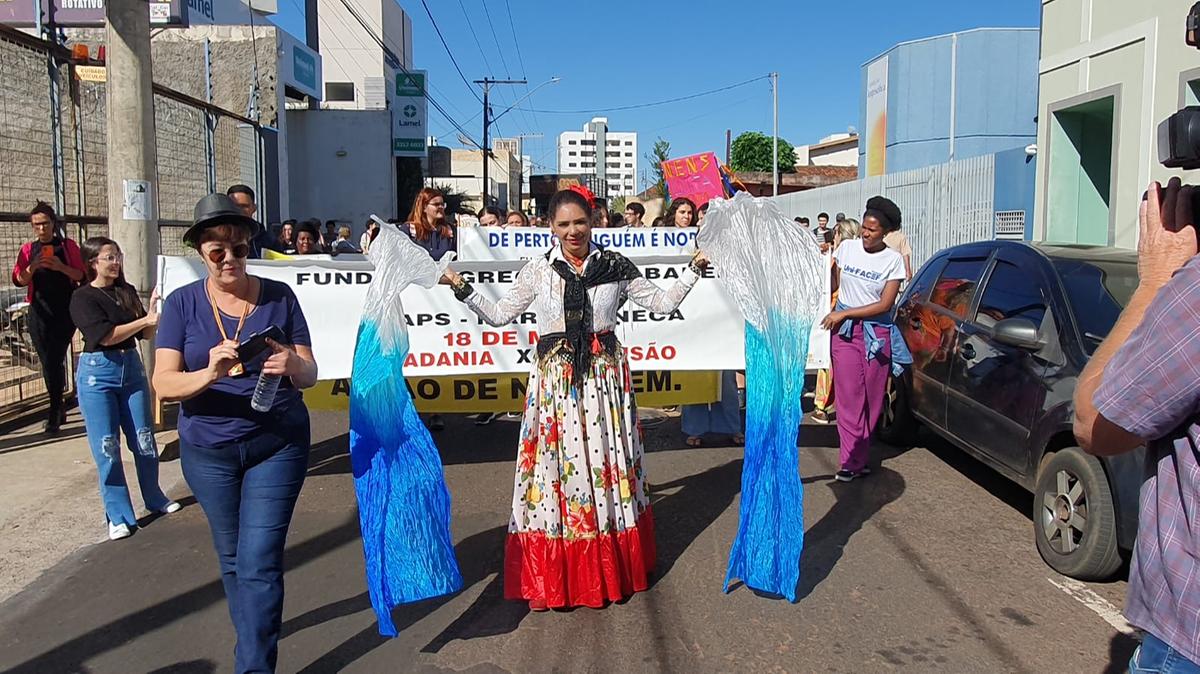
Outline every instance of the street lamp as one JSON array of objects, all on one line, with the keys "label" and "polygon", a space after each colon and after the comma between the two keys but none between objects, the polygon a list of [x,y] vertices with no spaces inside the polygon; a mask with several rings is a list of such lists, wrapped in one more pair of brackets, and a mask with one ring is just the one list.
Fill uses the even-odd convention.
[{"label": "street lamp", "polygon": [[512,110],[523,101],[529,98],[540,89],[551,84],[556,84],[562,81],[560,77],[555,76],[530,90],[523,96],[517,100],[511,105],[499,114],[494,117],[491,121],[494,122]]}]

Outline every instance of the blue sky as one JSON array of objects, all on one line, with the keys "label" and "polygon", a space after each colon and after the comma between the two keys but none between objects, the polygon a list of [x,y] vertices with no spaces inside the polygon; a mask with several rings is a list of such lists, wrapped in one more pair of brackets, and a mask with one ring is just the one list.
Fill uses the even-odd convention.
[{"label": "blue sky", "polygon": [[[1040,0],[753,0],[740,2],[629,0],[563,3],[535,0],[425,0],[467,79],[525,77],[533,87],[557,75],[562,82],[544,87],[519,105],[543,111],[607,109],[680,97],[739,83],[775,70],[780,73],[780,136],[795,144],[806,144],[858,124],[860,65],[898,42],[976,27],[1038,26]],[[725,130],[770,132],[772,117],[769,81],[765,80],[676,104],[607,113],[612,131],[637,131],[642,155],[659,135],[671,142],[674,156],[712,150],[723,157]],[[459,76],[433,28],[421,0],[399,0],[414,24],[414,67],[428,70],[434,98],[478,141],[481,137],[478,102]],[[526,140],[525,150],[538,165],[534,173],[555,171],[555,139],[561,131],[580,128],[592,115],[512,110],[495,124],[503,135],[543,133],[545,138]],[[302,2],[280,1],[276,23],[303,39]],[[455,128],[431,107],[431,128],[444,145],[458,146]],[[528,91],[519,86],[493,88],[495,115]],[[473,38],[466,16],[480,41]]]}]

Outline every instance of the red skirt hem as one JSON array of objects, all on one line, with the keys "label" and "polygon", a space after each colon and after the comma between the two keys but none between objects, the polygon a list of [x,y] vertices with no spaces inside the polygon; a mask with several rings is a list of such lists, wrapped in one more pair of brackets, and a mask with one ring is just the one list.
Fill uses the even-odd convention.
[{"label": "red skirt hem", "polygon": [[634,527],[618,532],[599,534],[595,538],[571,540],[548,536],[542,531],[518,532],[509,533],[506,541],[504,575],[505,599],[524,601],[544,601],[549,608],[584,607],[599,608],[647,589],[649,576],[656,562],[656,550],[652,512],[647,508],[639,517]]}]

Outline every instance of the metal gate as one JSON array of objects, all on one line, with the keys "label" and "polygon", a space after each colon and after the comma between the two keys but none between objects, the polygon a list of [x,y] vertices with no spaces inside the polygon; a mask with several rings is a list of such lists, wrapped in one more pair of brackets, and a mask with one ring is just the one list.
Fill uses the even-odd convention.
[{"label": "metal gate", "polygon": [[818,189],[774,197],[786,215],[809,217],[814,223],[818,213],[825,212],[831,215],[841,212],[860,220],[867,199],[876,195],[883,195],[895,201],[903,213],[903,227],[913,251],[912,262],[914,270],[940,250],[953,245],[995,238],[995,164],[993,154],[910,171],[865,179]]}]

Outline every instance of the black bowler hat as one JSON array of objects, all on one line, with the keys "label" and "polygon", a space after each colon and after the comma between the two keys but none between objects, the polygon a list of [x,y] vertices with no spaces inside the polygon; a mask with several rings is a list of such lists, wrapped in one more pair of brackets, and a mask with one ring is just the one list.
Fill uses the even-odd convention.
[{"label": "black bowler hat", "polygon": [[252,218],[245,216],[233,200],[225,194],[217,193],[212,193],[200,199],[197,203],[194,210],[194,223],[185,232],[183,238],[185,245],[194,248],[199,248],[199,241],[203,231],[211,227],[228,224],[248,229],[249,238],[253,239],[260,232],[260,224]]}]

